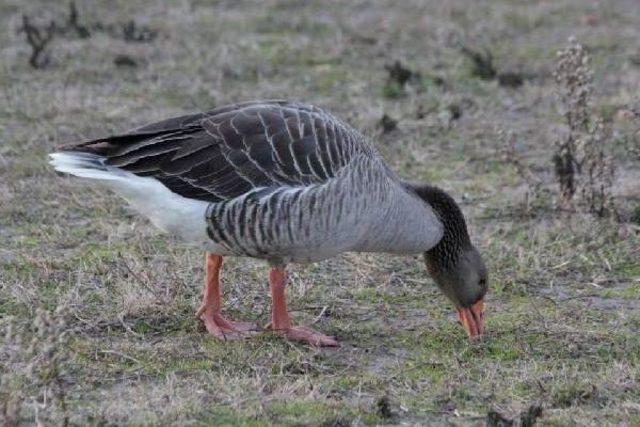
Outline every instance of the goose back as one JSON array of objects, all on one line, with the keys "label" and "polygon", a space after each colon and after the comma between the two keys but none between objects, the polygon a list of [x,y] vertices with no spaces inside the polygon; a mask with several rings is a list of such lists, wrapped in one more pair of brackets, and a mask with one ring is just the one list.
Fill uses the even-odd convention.
[{"label": "goose back", "polygon": [[88,151],[106,158],[106,164],[145,177],[153,177],[161,182],[172,191],[182,196],[209,202],[219,202],[236,198],[257,188],[307,185],[325,182],[333,177],[356,155],[373,156],[373,150],[353,128],[317,107],[286,101],[254,101],[224,107],[207,112],[174,118],[139,128],[123,135],[113,136],[63,148],[70,151]]}]

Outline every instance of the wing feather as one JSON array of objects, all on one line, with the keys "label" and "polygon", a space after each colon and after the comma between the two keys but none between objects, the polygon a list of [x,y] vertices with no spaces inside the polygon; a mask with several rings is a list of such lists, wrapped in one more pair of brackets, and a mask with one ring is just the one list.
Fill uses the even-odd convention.
[{"label": "wing feather", "polygon": [[373,150],[359,133],[319,108],[298,103],[277,100],[273,101],[254,101],[226,106],[204,113],[176,117],[138,128],[128,133],[74,145],[63,149],[95,153],[106,157],[106,163],[143,176],[155,177],[171,190],[183,196],[213,202],[234,198],[258,188],[271,188],[284,185],[295,186],[324,182],[336,176],[339,170],[356,154],[373,155]]}]

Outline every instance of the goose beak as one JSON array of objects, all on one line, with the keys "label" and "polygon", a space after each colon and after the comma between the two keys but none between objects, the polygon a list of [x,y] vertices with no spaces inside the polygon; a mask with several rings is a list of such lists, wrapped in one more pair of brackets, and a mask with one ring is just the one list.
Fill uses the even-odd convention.
[{"label": "goose beak", "polygon": [[457,308],[458,319],[464,328],[470,340],[482,335],[484,327],[484,303],[482,298],[470,307],[466,308],[460,307]]}]

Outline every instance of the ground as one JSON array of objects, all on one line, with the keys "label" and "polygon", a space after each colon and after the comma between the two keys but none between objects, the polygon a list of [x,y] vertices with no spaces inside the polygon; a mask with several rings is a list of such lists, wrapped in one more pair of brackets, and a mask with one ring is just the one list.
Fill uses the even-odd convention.
[{"label": "ground", "polygon": [[[29,67],[29,47],[19,29],[23,13],[40,26],[52,19],[64,25],[68,5],[41,1],[4,0],[0,5],[0,301],[2,397],[1,417],[19,424],[27,424],[118,425],[483,425],[491,410],[510,420],[534,404],[541,407],[540,425],[640,425],[640,239],[636,222],[640,216],[639,162],[630,155],[626,110],[637,100],[640,86],[640,10],[634,1],[410,1],[306,2],[288,0],[259,2],[212,1],[128,2],[77,1],[81,21],[91,29],[90,38],[58,34],[47,48],[50,60],[41,70]],[[292,267],[288,296],[294,319],[336,336],[342,344],[338,349],[318,349],[287,342],[266,333],[247,341],[219,342],[209,336],[194,315],[201,293],[203,253],[170,240],[105,190],[53,172],[44,159],[57,145],[119,132],[163,118],[255,98],[299,99],[327,108],[363,131],[400,175],[445,187],[462,205],[474,241],[484,255],[491,273],[484,340],[468,342],[452,308],[428,276],[421,258],[351,253],[318,264]],[[613,189],[624,216],[619,220],[556,211],[551,154],[563,127],[552,74],[557,52],[572,34],[588,48],[594,73],[594,111],[612,120],[617,171]],[[232,318],[267,323],[269,304],[265,264],[252,260],[227,258],[222,273],[225,312]],[[527,213],[521,207],[526,186],[512,163],[503,160],[506,132],[515,135],[517,153],[549,189]],[[497,71],[521,74],[525,84],[514,88],[471,75],[472,66],[460,46],[491,50]],[[146,41],[126,41],[116,29],[130,20],[157,35]],[[387,81],[390,67],[397,60],[416,73],[405,85]],[[389,117],[386,133],[378,126],[383,113]]]}]

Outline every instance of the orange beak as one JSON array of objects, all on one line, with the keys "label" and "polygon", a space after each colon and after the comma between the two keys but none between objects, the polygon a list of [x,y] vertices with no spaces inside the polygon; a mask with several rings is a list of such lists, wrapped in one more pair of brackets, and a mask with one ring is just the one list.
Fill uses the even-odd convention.
[{"label": "orange beak", "polygon": [[481,335],[482,335],[484,327],[484,301],[481,299],[468,308],[464,308],[458,307],[457,309],[458,319],[464,328],[469,338],[472,339]]}]

